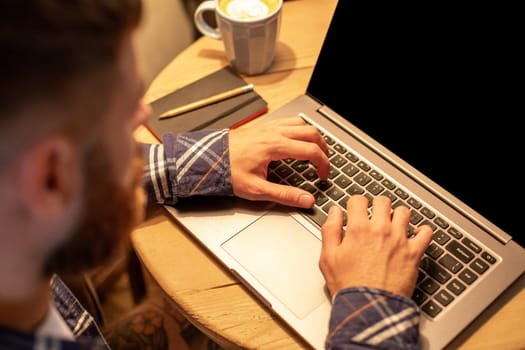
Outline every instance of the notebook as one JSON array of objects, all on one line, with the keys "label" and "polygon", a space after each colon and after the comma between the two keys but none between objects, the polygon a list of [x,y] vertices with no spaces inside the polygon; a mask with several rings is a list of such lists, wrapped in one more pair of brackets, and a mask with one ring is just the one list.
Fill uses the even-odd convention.
[{"label": "notebook", "polygon": [[518,67],[511,21],[503,24],[497,8],[444,3],[339,0],[306,92],[259,122],[297,115],[318,128],[331,148],[330,158],[332,165],[328,186],[317,183],[315,169],[307,162],[291,159],[271,162],[269,180],[305,188],[316,196],[316,207],[304,211],[268,203],[256,203],[233,198],[196,198],[180,201],[176,208],[168,207],[169,211],[264,304],[283,320],[315,349],[323,349],[328,327],[330,303],[318,264],[321,243],[319,224],[324,222],[326,207],[343,204],[354,193],[363,193],[370,198],[382,194],[389,196],[395,205],[407,205],[411,210],[412,227],[425,222],[433,227],[434,239],[422,259],[414,299],[421,309],[421,334],[424,349],[442,349],[454,339],[525,272],[525,246],[520,205],[513,205],[524,196],[518,167],[521,162],[521,129],[515,124],[519,119],[518,92],[512,82]]},{"label": "notebook", "polygon": [[146,125],[150,132],[160,141],[164,132],[174,132],[178,133],[209,128],[219,129],[224,128],[235,128],[267,112],[267,102],[254,90],[187,112],[175,117],[158,119],[162,113],[235,88],[244,86],[248,84],[243,78],[230,67],[226,66],[211,73],[169,94],[155,100],[150,103],[153,112],[153,116]]}]

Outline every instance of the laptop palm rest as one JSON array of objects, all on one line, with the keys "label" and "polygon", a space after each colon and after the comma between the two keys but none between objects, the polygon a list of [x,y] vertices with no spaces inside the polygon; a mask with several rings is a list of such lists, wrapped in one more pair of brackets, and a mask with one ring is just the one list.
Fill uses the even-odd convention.
[{"label": "laptop palm rest", "polygon": [[244,268],[250,274],[297,317],[302,319],[319,306],[326,301],[325,286],[324,280],[318,266],[318,261],[321,248],[321,243],[318,238],[286,212],[278,212],[270,211],[222,244],[222,248]]}]

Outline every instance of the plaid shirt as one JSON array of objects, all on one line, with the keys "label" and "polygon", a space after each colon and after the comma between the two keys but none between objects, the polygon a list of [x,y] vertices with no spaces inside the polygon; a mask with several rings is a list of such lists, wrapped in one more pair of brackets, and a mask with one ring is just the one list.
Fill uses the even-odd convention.
[{"label": "plaid shirt", "polygon": [[230,171],[230,162],[228,150],[228,130],[217,130],[215,131],[198,131],[190,133],[175,134],[169,133],[163,135],[163,144],[145,145],[147,164],[144,175],[146,190],[148,197],[148,204],[156,203],[172,205],[176,204],[178,198],[199,195],[233,195]]},{"label": "plaid shirt", "polygon": [[103,337],[101,331],[93,318],[84,308],[60,278],[55,275],[51,278],[52,296],[52,301],[57,310],[64,320],[74,336],[76,341],[69,341],[45,336],[22,332],[0,327],[0,350],[111,350]]},{"label": "plaid shirt", "polygon": [[326,349],[395,349],[414,350],[420,348],[419,335],[419,309],[413,300],[406,297],[378,289],[365,287],[355,287],[342,290],[337,294],[333,303],[329,326],[329,331],[326,341]]},{"label": "plaid shirt", "polygon": [[[176,204],[178,198],[196,195],[233,195],[230,172],[228,148],[228,130],[216,130],[174,135],[166,134],[163,138],[163,144],[153,145],[145,145],[147,164],[144,175],[145,185],[148,195],[148,203]],[[411,299],[372,288],[349,288],[339,292],[334,299],[329,325],[319,325],[329,327],[326,343],[326,349],[419,349],[419,309]],[[0,327],[0,350],[9,349],[46,350],[109,349],[92,317],[88,314],[60,279],[53,278],[53,302],[78,340],[76,343],[41,337],[15,331]]]}]

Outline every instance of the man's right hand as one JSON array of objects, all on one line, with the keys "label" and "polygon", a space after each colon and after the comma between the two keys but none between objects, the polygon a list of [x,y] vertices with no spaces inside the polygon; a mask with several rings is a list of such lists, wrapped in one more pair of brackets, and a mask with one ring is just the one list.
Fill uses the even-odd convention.
[{"label": "man's right hand", "polygon": [[387,197],[383,196],[376,197],[373,201],[372,214],[369,220],[367,211],[368,199],[360,195],[355,195],[349,198],[347,206],[347,227],[344,236],[342,231],[343,221],[343,213],[341,209],[334,206],[330,209],[328,217],[322,228],[322,247],[319,264],[332,297],[339,291],[345,288],[363,286],[376,288],[411,297],[414,290],[418,272],[419,263],[433,235],[432,229],[426,224],[416,229],[412,238],[407,237],[410,215],[410,210],[406,207],[400,206],[392,210],[392,203]]},{"label": "man's right hand", "polygon": [[259,200],[272,201],[285,205],[303,208],[311,208],[316,200],[312,194],[298,187],[274,183],[267,180],[268,166],[271,161],[291,158],[311,161],[318,171],[318,175],[321,180],[327,180],[329,169],[328,148],[322,136],[314,126],[307,124],[301,117],[291,117],[253,125],[249,125],[229,131],[229,148],[231,167],[232,186],[236,196],[251,200]]}]

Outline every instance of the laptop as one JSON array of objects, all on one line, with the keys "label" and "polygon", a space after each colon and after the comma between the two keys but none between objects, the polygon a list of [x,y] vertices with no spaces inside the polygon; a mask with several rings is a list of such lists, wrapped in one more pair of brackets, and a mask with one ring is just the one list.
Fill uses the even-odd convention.
[{"label": "laptop", "polygon": [[515,124],[519,119],[518,93],[512,81],[518,66],[513,39],[512,22],[502,24],[497,8],[444,3],[343,0],[338,3],[306,92],[259,122],[297,115],[318,128],[330,146],[332,168],[327,186],[319,183],[312,165],[302,160],[286,159],[270,163],[269,180],[303,188],[315,194],[316,206],[310,210],[299,210],[270,203],[250,202],[235,198],[195,198],[181,200],[176,207],[167,207],[171,214],[258,298],[315,349],[323,349],[328,327],[330,302],[318,264],[321,241],[319,224],[324,223],[328,206],[343,204],[353,194],[362,193],[370,198],[382,194],[389,196],[395,205],[407,205],[411,210],[412,227],[425,223],[433,226],[434,238],[422,259],[414,299],[421,309],[421,332],[424,349],[443,349],[453,340],[525,272],[525,236],[520,205],[514,205],[523,195],[520,172],[522,130]]}]

